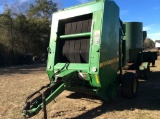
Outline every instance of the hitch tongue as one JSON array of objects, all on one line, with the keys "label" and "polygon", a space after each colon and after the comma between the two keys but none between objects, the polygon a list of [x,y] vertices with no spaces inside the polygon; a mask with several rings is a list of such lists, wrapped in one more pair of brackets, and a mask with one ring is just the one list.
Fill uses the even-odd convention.
[{"label": "hitch tongue", "polygon": [[[46,84],[48,85],[44,86],[40,89],[27,97],[26,102],[23,108],[22,112],[24,117],[29,118],[35,115],[42,109],[43,109],[44,115],[44,119],[47,119],[46,105],[56,98],[58,95],[64,91],[66,87],[65,88],[65,83],[61,80],[56,80],[58,81],[50,84]],[[45,90],[42,93],[42,91],[44,88]],[[36,96],[35,96],[36,94],[40,94]]]}]

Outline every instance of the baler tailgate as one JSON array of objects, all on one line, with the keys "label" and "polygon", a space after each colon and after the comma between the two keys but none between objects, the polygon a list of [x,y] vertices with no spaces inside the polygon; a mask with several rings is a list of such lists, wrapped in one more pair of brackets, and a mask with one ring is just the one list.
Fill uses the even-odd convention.
[{"label": "baler tailgate", "polygon": [[[35,115],[44,107],[49,103],[61,93],[65,90],[65,83],[60,80],[58,81],[57,82],[53,84],[49,84],[51,85],[47,87],[48,86],[44,86],[44,88],[42,88],[29,96],[28,97],[26,101],[26,103],[22,111],[23,112],[23,116],[28,118],[33,116]],[[46,89],[43,91],[42,91],[45,87]],[[38,96],[34,96],[37,94],[39,94]],[[44,101],[45,98],[45,103]]]}]

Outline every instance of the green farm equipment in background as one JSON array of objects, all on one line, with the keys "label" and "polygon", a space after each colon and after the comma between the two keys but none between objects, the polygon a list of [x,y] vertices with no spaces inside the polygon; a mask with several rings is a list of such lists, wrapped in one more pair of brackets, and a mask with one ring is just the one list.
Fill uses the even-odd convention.
[{"label": "green farm equipment in background", "polygon": [[[37,114],[42,108],[44,112],[44,118],[47,118],[46,105],[56,98],[60,94],[65,90],[89,94],[99,96],[102,100],[108,101],[114,98],[116,94],[116,88],[121,84],[122,88],[122,92],[125,97],[132,98],[136,96],[138,88],[138,81],[137,72],[141,72],[143,74],[144,70],[148,67],[148,62],[143,62],[142,55],[143,54],[141,41],[143,38],[142,23],[138,23],[137,25],[130,23],[123,23],[119,18],[119,8],[114,1],[104,0],[95,0],[95,1],[73,7],[59,11],[53,14],[52,20],[51,31],[50,43],[48,51],[47,73],[51,84],[44,86],[39,90],[32,94],[27,97],[26,103],[23,109],[23,115],[28,118],[33,116]],[[131,24],[133,27],[127,26]],[[132,28],[135,26],[137,28]],[[132,39],[133,35],[135,37]],[[134,29],[136,30],[129,30]]]},{"label": "green farm equipment in background", "polygon": [[150,70],[150,63],[152,63],[152,65],[155,65],[155,60],[157,60],[157,52],[155,51],[149,51],[144,50],[143,45],[144,38],[145,40],[147,36],[147,32],[146,31],[142,31],[143,26],[142,22],[126,22],[124,23],[123,23],[125,30],[125,35],[122,42],[122,63],[123,71],[121,72],[129,72],[127,71],[135,72],[139,78],[148,79]]}]

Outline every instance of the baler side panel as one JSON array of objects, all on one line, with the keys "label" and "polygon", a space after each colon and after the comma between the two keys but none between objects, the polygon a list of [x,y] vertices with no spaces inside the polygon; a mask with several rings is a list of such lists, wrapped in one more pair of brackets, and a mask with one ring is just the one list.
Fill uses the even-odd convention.
[{"label": "baler side panel", "polygon": [[100,73],[99,71],[100,77],[100,81],[102,85],[102,88],[106,88],[110,86],[108,85],[114,84],[116,79],[118,68],[119,70],[119,30],[120,26],[119,21],[119,9],[117,5],[112,1],[106,1],[105,4],[103,18],[103,23],[101,43],[101,47],[100,64]]},{"label": "baler side panel", "polygon": [[94,87],[101,87],[99,76],[99,68],[100,56],[100,52],[101,38],[102,24],[103,10],[98,10],[100,11],[95,11],[93,14],[93,26],[92,33],[91,46],[90,59],[89,57],[90,66],[89,68],[91,69],[89,71],[91,75],[90,85],[92,85]]}]

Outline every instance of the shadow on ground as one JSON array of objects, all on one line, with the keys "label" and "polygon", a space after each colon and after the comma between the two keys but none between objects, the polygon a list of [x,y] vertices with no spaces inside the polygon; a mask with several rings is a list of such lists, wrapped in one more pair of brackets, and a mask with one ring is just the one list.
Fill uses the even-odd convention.
[{"label": "shadow on ground", "polygon": [[[81,119],[85,118],[89,119],[97,117],[105,113],[112,111],[119,111],[128,110],[133,111],[136,109],[144,110],[142,109],[151,110],[160,110],[160,72],[151,72],[149,76],[153,78],[149,78],[146,82],[145,80],[140,80],[139,83],[139,92],[137,97],[133,99],[127,99],[122,97],[120,91],[121,90],[118,90],[116,98],[110,102],[103,102],[103,104],[91,110],[89,110],[81,115],[78,115],[78,116],[71,119]],[[67,98],[81,98],[81,95],[77,94],[78,93],[73,93]],[[84,98],[84,95],[83,96]]]},{"label": "shadow on ground", "polygon": [[9,74],[13,74],[17,73],[22,74],[29,74],[30,72],[37,71],[45,71],[46,66],[45,62],[44,64],[39,64],[27,65],[23,65],[8,67],[1,67],[0,70],[0,75]]}]

